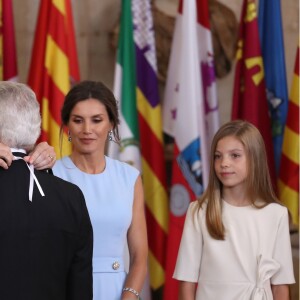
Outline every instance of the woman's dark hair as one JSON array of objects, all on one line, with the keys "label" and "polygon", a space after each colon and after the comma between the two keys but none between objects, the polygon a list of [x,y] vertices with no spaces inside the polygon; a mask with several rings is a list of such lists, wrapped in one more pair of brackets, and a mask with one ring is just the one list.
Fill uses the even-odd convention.
[{"label": "woman's dark hair", "polygon": [[62,124],[60,130],[60,137],[62,142],[63,128],[68,124],[70,117],[71,112],[77,103],[92,98],[97,100],[102,103],[105,107],[107,111],[110,121],[114,128],[112,129],[115,142],[119,143],[120,139],[118,130],[118,126],[120,122],[119,119],[118,109],[117,102],[113,94],[108,87],[105,86],[102,82],[90,81],[86,80],[79,83],[72,87],[65,97],[65,98],[61,112],[61,116]]}]

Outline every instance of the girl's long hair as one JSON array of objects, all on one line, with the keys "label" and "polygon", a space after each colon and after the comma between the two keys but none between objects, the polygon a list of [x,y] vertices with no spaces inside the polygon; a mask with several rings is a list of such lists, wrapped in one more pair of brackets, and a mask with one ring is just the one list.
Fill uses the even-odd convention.
[{"label": "girl's long hair", "polygon": [[[214,156],[218,142],[223,138],[228,136],[232,136],[238,139],[243,145],[245,149],[247,160],[247,169],[248,173],[246,185],[248,195],[253,205],[258,208],[264,207],[270,203],[279,202],[275,195],[270,177],[264,141],[260,133],[256,127],[247,121],[239,120],[235,120],[225,124],[218,130],[213,139],[211,146],[210,169],[208,186],[204,193],[198,200],[198,209],[202,207],[203,203],[207,203],[206,212],[206,222],[208,231],[211,236],[212,237],[218,240],[225,240],[225,229],[222,220],[222,184],[216,174],[214,166]],[[256,204],[259,199],[261,204]]]}]

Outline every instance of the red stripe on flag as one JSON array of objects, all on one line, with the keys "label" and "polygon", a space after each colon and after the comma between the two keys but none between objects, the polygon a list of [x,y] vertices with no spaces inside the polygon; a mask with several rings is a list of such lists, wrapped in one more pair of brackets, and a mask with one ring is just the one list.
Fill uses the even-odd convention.
[{"label": "red stripe on flag", "polygon": [[180,0],[178,7],[178,13],[182,15],[183,13],[183,0]]},{"label": "red stripe on flag", "polygon": [[[164,291],[164,300],[174,299],[178,298],[179,285],[179,281],[173,279],[173,275],[176,263],[179,248],[185,219],[185,214],[181,216],[175,216],[170,209],[169,231],[168,235],[166,265],[166,280]],[[177,184],[181,185],[185,188],[189,195],[191,201],[195,200],[196,197],[190,188],[180,169],[176,159],[180,152],[177,145],[175,143],[174,148],[174,157],[172,167],[172,187]],[[172,200],[172,192],[171,194],[171,202]]]},{"label": "red stripe on flag", "polygon": [[210,28],[209,15],[207,14],[208,10],[208,2],[204,0],[201,1],[197,0],[180,0],[178,8],[178,13],[182,15],[183,13],[183,9],[184,1],[196,1],[197,9],[197,22],[203,26],[208,29]]},{"label": "red stripe on flag", "polygon": [[290,128],[294,132],[299,134],[299,115],[300,111],[299,110],[299,106],[294,103],[291,101],[289,101],[289,107],[287,119],[286,124],[286,126]]},{"label": "red stripe on flag", "polygon": [[45,72],[44,69],[45,52],[46,46],[46,38],[50,11],[51,3],[50,1],[41,1],[40,6],[36,29],[33,47],[32,50],[32,56],[31,63],[29,71],[28,82],[29,85],[35,92],[38,100],[41,101],[43,96],[43,90],[44,88],[42,83]]},{"label": "red stripe on flag", "polygon": [[51,8],[51,18],[49,23],[48,34],[50,34],[52,38],[58,45],[60,49],[64,52],[67,57],[68,53],[68,45],[67,41],[68,37],[68,31],[66,27],[68,26],[68,25],[65,18],[67,16],[62,15],[60,11],[55,7],[57,6],[52,5]]},{"label": "red stripe on flag", "polygon": [[[142,133],[140,136],[141,150],[143,156],[148,163],[154,173],[164,188],[166,188],[165,167],[163,153],[164,153],[163,146],[153,133],[147,122],[139,112],[139,128]],[[161,153],[162,157],[162,160],[157,159],[157,156]]]},{"label": "red stripe on flag", "polygon": [[149,247],[153,253],[155,257],[163,268],[165,263],[165,242],[167,237],[164,231],[157,222],[155,218],[150,211],[146,205],[146,211],[147,228]]},{"label": "red stripe on flag", "polygon": [[44,97],[46,97],[49,101],[49,108],[51,112],[51,114],[53,118],[57,124],[61,124],[61,115],[60,117],[62,105],[64,101],[64,95],[61,91],[56,85],[45,69],[44,80],[45,86],[44,93]]},{"label": "red stripe on flag", "polygon": [[208,29],[210,29],[209,14],[207,13],[209,10],[208,5],[208,1],[207,1],[201,0],[203,1],[197,1],[197,20],[199,24],[200,24],[204,27]]},{"label": "red stripe on flag", "polygon": [[17,70],[16,49],[15,40],[13,12],[12,4],[11,0],[2,0],[2,26],[3,42],[3,80],[9,80],[17,76]]},{"label": "red stripe on flag", "polygon": [[296,164],[290,160],[284,155],[282,155],[281,160],[281,165],[282,167],[280,175],[280,179],[289,187],[295,191],[299,192],[299,165]]}]

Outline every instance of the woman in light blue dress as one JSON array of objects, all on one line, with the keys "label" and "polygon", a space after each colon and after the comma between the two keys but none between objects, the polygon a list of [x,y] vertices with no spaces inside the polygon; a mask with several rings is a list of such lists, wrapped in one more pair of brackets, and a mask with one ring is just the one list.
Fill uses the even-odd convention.
[{"label": "woman in light blue dress", "polygon": [[[54,174],[79,186],[83,192],[93,227],[94,237],[93,262],[93,300],[115,300],[138,299],[146,276],[148,247],[144,207],[144,199],[142,183],[138,170],[125,163],[104,156],[107,138],[119,141],[118,127],[119,119],[116,101],[111,91],[100,82],[84,81],[74,86],[67,95],[61,112],[62,122],[61,134],[65,126],[69,134],[69,141],[72,145],[72,154],[56,162],[53,168]],[[55,160],[54,148],[45,143],[40,143],[27,160],[39,169],[51,167]],[[8,147],[0,143],[0,167],[7,169],[11,163],[12,155]],[[125,270],[124,261],[124,250],[128,244],[130,262],[128,274]]]},{"label": "woman in light blue dress", "polygon": [[[116,101],[110,90],[103,83],[89,81],[85,81],[74,86],[66,96],[61,113],[63,126],[67,127],[69,140],[72,144],[72,154],[57,161],[53,168],[54,174],[79,186],[83,192],[93,227],[94,237],[93,266],[93,278],[94,300],[114,300],[137,299],[145,280],[147,264],[147,239],[142,182],[138,170],[125,163],[112,159],[104,155],[106,141],[110,136],[119,141],[118,128],[119,121]],[[124,250],[127,242],[128,244],[130,261],[128,275],[124,268]]]}]

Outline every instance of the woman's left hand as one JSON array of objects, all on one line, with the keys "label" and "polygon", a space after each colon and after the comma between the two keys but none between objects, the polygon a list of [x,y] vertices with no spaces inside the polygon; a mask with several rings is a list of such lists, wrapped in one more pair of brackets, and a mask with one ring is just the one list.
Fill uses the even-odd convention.
[{"label": "woman's left hand", "polygon": [[24,160],[29,163],[33,165],[35,169],[40,170],[48,169],[52,168],[55,163],[56,159],[56,154],[54,150],[54,147],[50,146],[47,142],[41,142],[34,148],[32,152],[29,153],[29,155],[24,157]]}]

